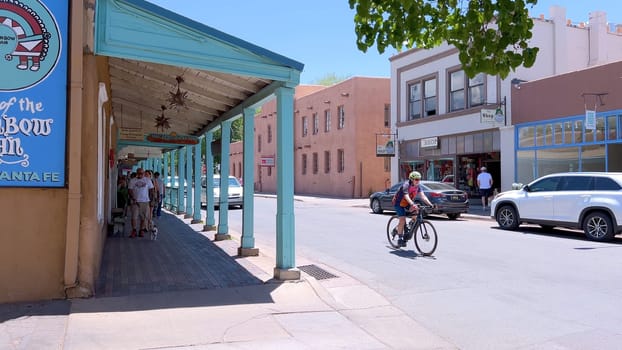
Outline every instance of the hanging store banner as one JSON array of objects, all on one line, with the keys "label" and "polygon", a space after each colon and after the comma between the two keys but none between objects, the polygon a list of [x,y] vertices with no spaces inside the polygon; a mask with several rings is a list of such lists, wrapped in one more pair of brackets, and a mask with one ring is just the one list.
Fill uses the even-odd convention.
[{"label": "hanging store banner", "polygon": [[586,130],[595,130],[596,128],[596,111],[592,110],[586,110],[585,121],[584,125]]},{"label": "hanging store banner", "polygon": [[195,136],[191,135],[184,135],[172,133],[170,134],[159,134],[154,133],[147,135],[146,140],[150,142],[159,143],[179,144],[184,145],[195,145],[199,143],[199,138]]},{"label": "hanging store banner", "polygon": [[145,135],[141,128],[125,128],[121,127],[120,129],[119,127],[119,139],[125,141],[144,141],[145,139]]},{"label": "hanging store banner", "polygon": [[505,124],[505,116],[501,108],[494,109],[480,109],[480,123],[484,124],[503,125]]},{"label": "hanging store banner", "polygon": [[67,0],[0,0],[0,187],[65,187],[66,151],[67,89],[67,41],[69,5]]},{"label": "hanging store banner", "polygon": [[260,166],[274,167],[275,165],[275,158],[273,157],[261,157],[260,160]]},{"label": "hanging store banner", "polygon": [[376,157],[391,157],[395,156],[395,134],[376,134]]}]

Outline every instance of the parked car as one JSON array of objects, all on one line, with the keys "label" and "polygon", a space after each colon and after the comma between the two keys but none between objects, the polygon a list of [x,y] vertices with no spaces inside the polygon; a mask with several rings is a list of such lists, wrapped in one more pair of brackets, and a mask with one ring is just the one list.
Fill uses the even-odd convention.
[{"label": "parked car", "polygon": [[[178,176],[174,176],[172,179],[171,176],[167,176],[164,183],[165,185],[165,187],[172,187],[179,188],[179,178]],[[188,186],[186,179],[184,177],[184,185],[186,189]]]},{"label": "parked car", "polygon": [[584,172],[567,172],[548,175],[541,177],[517,190],[502,192],[495,197],[491,204],[491,215],[497,222],[500,228],[512,230],[517,229],[520,224],[537,224],[546,229],[551,229],[556,226],[583,230],[587,238],[598,241],[610,240],[617,234],[622,233],[622,173]]},{"label": "parked car", "polygon": [[[469,206],[468,196],[466,192],[460,190],[449,184],[433,181],[421,181],[420,185],[423,192],[436,207],[433,211],[429,211],[428,214],[444,214],[453,220],[457,219],[463,213],[467,213]],[[383,191],[373,193],[370,197],[370,207],[375,214],[380,214],[384,211],[395,211],[392,201],[392,197],[403,183],[398,183]],[[421,202],[417,198],[416,202]]]},{"label": "parked car", "polygon": [[[228,181],[228,206],[233,207],[237,206],[243,209],[243,188],[237,178],[233,176],[229,176]],[[214,175],[213,181],[214,195],[214,206],[219,208],[220,196],[220,175]],[[206,207],[207,203],[207,193],[206,178],[204,175],[201,180],[201,184],[202,188],[201,193],[201,205]]]}]

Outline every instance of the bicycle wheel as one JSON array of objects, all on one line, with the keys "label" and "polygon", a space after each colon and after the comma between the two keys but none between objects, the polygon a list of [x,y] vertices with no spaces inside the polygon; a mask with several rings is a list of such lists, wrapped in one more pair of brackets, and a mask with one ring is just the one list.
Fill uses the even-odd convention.
[{"label": "bicycle wheel", "polygon": [[416,229],[414,233],[414,242],[417,249],[423,256],[429,256],[433,254],[437,246],[438,240],[436,231],[433,225],[428,220],[423,220]]},{"label": "bicycle wheel", "polygon": [[399,249],[400,247],[398,243],[398,241],[399,237],[397,233],[397,229],[399,222],[399,217],[395,216],[392,216],[389,220],[387,224],[387,238],[390,245],[394,248]]}]

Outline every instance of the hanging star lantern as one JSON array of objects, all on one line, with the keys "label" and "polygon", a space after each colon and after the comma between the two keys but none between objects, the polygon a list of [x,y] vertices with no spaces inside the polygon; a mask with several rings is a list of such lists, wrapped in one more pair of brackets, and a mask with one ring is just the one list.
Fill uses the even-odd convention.
[{"label": "hanging star lantern", "polygon": [[180,86],[184,80],[181,76],[177,76],[176,79],[177,82],[176,87],[176,91],[169,91],[169,98],[166,100],[169,104],[169,108],[173,108],[178,109],[182,107],[188,109],[187,104],[186,106],[187,101],[188,93],[187,91],[181,91]]},{"label": "hanging star lantern", "polygon": [[161,108],[162,111],[160,116],[155,117],[156,125],[155,123],[156,130],[160,130],[160,128],[163,133],[164,129],[168,129],[170,128],[169,119],[171,118],[167,118],[164,114],[164,111],[168,108],[164,105],[162,105]]}]

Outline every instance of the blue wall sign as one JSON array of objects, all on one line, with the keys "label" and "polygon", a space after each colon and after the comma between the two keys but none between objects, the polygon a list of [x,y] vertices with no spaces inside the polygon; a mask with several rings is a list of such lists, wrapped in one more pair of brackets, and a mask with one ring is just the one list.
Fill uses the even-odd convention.
[{"label": "blue wall sign", "polygon": [[67,44],[69,0],[0,0],[0,187],[63,187],[65,183],[65,170],[67,103]]}]

